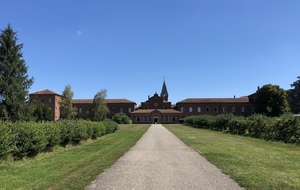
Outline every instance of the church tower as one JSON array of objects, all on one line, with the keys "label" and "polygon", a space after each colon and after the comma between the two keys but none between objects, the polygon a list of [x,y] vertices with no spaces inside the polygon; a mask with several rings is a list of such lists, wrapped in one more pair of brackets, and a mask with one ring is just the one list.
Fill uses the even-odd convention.
[{"label": "church tower", "polygon": [[168,101],[168,93],[166,85],[165,80],[164,80],[161,93],[160,95],[162,99],[163,98],[164,101]]}]

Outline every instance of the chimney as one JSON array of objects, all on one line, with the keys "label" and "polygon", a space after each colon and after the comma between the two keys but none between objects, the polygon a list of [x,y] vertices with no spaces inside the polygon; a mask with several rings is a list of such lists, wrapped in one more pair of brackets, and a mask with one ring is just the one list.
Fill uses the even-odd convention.
[{"label": "chimney", "polygon": [[258,86],[257,89],[258,90],[261,88]]},{"label": "chimney", "polygon": [[236,98],[235,94],[234,97],[235,98]]}]

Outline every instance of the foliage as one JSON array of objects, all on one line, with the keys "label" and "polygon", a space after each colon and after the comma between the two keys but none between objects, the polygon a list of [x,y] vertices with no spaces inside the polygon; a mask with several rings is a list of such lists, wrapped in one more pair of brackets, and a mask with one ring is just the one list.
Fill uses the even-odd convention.
[{"label": "foliage", "polygon": [[33,108],[34,112],[33,111],[33,115],[36,121],[42,121],[40,122],[46,121],[50,121],[52,117],[52,115],[51,111],[47,105],[41,102],[37,101],[34,98],[31,102],[31,104]]},{"label": "foliage", "polygon": [[220,131],[227,131],[232,134],[245,135],[252,137],[275,141],[283,141],[281,142],[300,144],[300,117],[296,117],[290,114],[286,114],[278,117],[271,118],[261,114],[254,114],[246,118],[239,116],[235,116],[228,114],[222,114],[217,116],[209,116],[205,115],[199,116],[190,116],[185,118],[184,123],[186,125],[197,128],[202,128]]},{"label": "foliage", "polygon": [[210,162],[215,165],[237,182],[245,189],[250,190],[269,190],[273,189],[292,190],[300,189],[300,146],[296,146],[289,144],[273,142],[250,138],[246,138],[242,136],[230,135],[220,132],[216,132],[208,130],[197,129],[177,124],[169,124],[164,126],[168,129],[186,144],[190,146],[202,155]]},{"label": "foliage", "polygon": [[28,122],[29,123],[21,122],[23,123],[19,122],[18,123],[14,123],[14,129],[16,132],[16,147],[17,147],[16,151],[14,155],[19,157],[36,155],[38,153],[45,149],[47,145],[47,140],[45,135],[45,131],[43,130],[41,126],[37,126],[36,123],[32,123]]},{"label": "foliage", "polygon": [[[150,125],[141,124],[139,125],[121,125],[117,133],[115,133],[106,137],[84,143],[79,146],[57,147],[49,154],[45,153],[39,155],[35,158],[29,159],[25,159],[20,162],[13,162],[10,160],[0,160],[0,179],[1,189],[65,189],[80,190],[84,189],[101,173],[111,166],[133,146],[147,130]],[[95,126],[103,122],[80,121],[89,125],[91,124]],[[50,122],[55,125],[59,123]]]},{"label": "foliage", "polygon": [[294,113],[299,114],[300,112],[300,76],[297,77],[298,80],[296,81],[292,84],[291,83],[291,87],[292,87],[294,88],[288,91],[289,92],[289,96],[291,111]]},{"label": "foliage", "polygon": [[257,95],[256,100],[257,109],[258,113],[260,113],[273,117],[275,116],[279,116],[290,111],[289,105],[287,99],[287,94],[285,90],[276,85],[266,84],[268,85],[265,85],[261,88],[257,90],[256,95]]},{"label": "foliage", "polygon": [[119,124],[130,124],[131,119],[125,114],[116,113],[113,117],[113,120]]},{"label": "foliage", "polygon": [[91,119],[95,121],[102,121],[106,118],[108,113],[109,113],[109,110],[105,101],[106,96],[107,92],[106,89],[101,89],[94,97],[92,107],[92,112],[91,110],[92,117]]},{"label": "foliage", "polygon": [[15,150],[15,143],[14,145],[15,134],[13,132],[12,127],[11,129],[10,124],[1,122],[0,125],[0,159],[4,157],[4,158],[8,156],[9,154]]},{"label": "foliage", "polygon": [[60,117],[63,119],[74,119],[76,117],[77,113],[77,109],[73,107],[72,101],[74,94],[72,90],[70,85],[66,85],[64,90],[62,94],[62,98],[63,97],[60,103]]},{"label": "foliage", "polygon": [[27,103],[28,99],[28,90],[33,82],[33,78],[29,78],[27,72],[28,67],[27,67],[23,58],[22,52],[23,44],[17,44],[18,39],[16,34],[13,30],[9,24],[5,30],[1,31],[0,38],[0,117],[5,120],[10,120],[15,121],[24,119],[26,114],[25,110],[28,105]]},{"label": "foliage", "polygon": [[70,143],[75,144],[80,144],[80,142],[85,140],[89,138],[96,139],[104,135],[115,132],[118,128],[118,124],[115,122],[107,120],[102,122],[96,122],[81,120],[65,120],[58,122],[47,122],[43,123],[29,122],[14,122],[16,123],[2,122],[0,125],[0,158],[4,158],[10,155],[16,158],[21,158],[25,156],[33,156],[41,152],[47,150],[51,150],[55,146],[60,145],[65,146]]}]

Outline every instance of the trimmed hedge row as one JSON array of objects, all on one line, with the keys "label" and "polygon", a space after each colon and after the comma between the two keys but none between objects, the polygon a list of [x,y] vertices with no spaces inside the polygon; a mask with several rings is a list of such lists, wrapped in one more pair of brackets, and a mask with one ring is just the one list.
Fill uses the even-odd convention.
[{"label": "trimmed hedge row", "polygon": [[234,134],[251,136],[252,137],[275,141],[280,141],[288,143],[300,144],[300,117],[296,117],[292,115],[284,115],[280,117],[271,118],[260,114],[254,114],[248,117],[235,116],[231,114],[220,114],[222,115],[214,116],[205,115],[199,116],[191,116],[184,119],[184,124],[192,127],[199,128],[209,129],[219,131],[226,131]]},{"label": "trimmed hedge row", "polygon": [[67,121],[55,122],[40,123],[28,122],[18,122],[14,123],[4,122],[0,123],[0,158],[4,158],[10,155],[16,158],[21,158],[25,156],[33,156],[37,154],[42,151],[49,150],[57,145],[65,146],[70,143],[75,144],[79,144],[80,142],[89,138],[95,139],[104,135],[115,132],[118,128],[118,123],[111,121],[96,122],[81,120],[77,120],[73,121],[69,120],[65,120]]}]

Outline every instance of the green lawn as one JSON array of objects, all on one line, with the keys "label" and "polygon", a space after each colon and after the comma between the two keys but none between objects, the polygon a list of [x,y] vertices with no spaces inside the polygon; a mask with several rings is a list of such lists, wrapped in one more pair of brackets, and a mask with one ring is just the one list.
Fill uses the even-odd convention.
[{"label": "green lawn", "polygon": [[131,147],[136,143],[139,138],[143,135],[150,125],[120,125],[120,129],[113,134],[109,134],[98,139],[85,142],[79,146],[71,146],[66,148],[58,147],[52,152],[47,153],[43,153],[33,158],[30,158],[26,160],[13,162],[4,161],[0,162],[0,189],[82,189],[89,184],[101,173],[108,168]]},{"label": "green lawn", "polygon": [[229,175],[242,186],[247,189],[300,189],[300,147],[288,144],[273,142],[269,142],[257,139],[234,135],[213,131],[193,128],[178,124],[174,125],[163,125],[188,145],[197,151],[208,160]]}]

